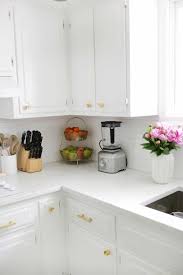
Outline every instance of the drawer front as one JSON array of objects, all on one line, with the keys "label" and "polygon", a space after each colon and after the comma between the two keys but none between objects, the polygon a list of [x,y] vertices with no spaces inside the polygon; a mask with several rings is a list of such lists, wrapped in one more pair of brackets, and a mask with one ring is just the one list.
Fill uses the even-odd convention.
[{"label": "drawer front", "polygon": [[67,211],[69,219],[70,222],[74,222],[76,223],[87,230],[92,233],[95,233],[103,238],[107,240],[115,241],[115,217],[109,214],[104,213],[101,211],[92,207],[79,202],[72,199],[67,199]]},{"label": "drawer front", "polygon": [[2,211],[0,209],[0,234],[2,234],[10,231],[13,230],[19,229],[19,228],[33,225],[36,223],[37,213],[37,209],[36,204],[32,204],[34,203],[30,204],[23,205],[20,207],[14,207],[6,209]]}]

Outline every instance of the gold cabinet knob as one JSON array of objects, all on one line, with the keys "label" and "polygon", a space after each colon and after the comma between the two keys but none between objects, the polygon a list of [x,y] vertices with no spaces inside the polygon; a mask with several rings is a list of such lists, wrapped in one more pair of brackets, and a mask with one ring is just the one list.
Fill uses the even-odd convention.
[{"label": "gold cabinet knob", "polygon": [[48,210],[49,213],[51,213],[55,211],[55,208],[53,207],[49,207]]},{"label": "gold cabinet knob", "polygon": [[92,218],[87,216],[84,214],[80,214],[76,216],[80,219],[81,219],[86,222],[90,223],[94,220]]},{"label": "gold cabinet knob", "polygon": [[87,103],[86,106],[88,108],[92,108],[92,104],[91,103]]},{"label": "gold cabinet knob", "polygon": [[105,106],[103,102],[100,102],[98,103],[97,104],[99,108],[104,108],[104,106]]},{"label": "gold cabinet knob", "polygon": [[104,256],[110,256],[111,255],[111,251],[108,249],[106,250],[104,250]]}]

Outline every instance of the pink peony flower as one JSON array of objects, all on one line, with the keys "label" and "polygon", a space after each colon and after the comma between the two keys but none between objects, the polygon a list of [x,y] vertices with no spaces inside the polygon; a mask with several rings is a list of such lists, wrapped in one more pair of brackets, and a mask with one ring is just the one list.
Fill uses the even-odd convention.
[{"label": "pink peony flower", "polygon": [[160,133],[160,129],[159,128],[155,128],[153,129],[152,129],[151,133],[150,133],[152,138],[159,138]]},{"label": "pink peony flower", "polygon": [[182,145],[183,143],[183,132],[181,128],[176,129],[170,128],[167,134],[167,138],[169,142],[173,142],[179,145]]}]

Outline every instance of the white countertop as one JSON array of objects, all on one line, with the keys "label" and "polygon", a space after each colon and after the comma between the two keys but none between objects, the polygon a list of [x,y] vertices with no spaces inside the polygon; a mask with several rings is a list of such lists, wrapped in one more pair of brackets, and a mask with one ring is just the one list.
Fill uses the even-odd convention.
[{"label": "white countertop", "polygon": [[183,180],[172,180],[169,184],[161,185],[153,182],[150,175],[137,171],[129,169],[114,175],[102,173],[97,171],[97,164],[93,162],[89,163],[83,163],[78,166],[61,162],[46,165],[42,172],[31,174],[20,172],[16,175],[6,177],[6,182],[11,185],[15,186],[15,191],[9,192],[2,196],[0,192],[0,206],[3,206],[50,193],[59,191],[62,188],[67,191],[84,195],[116,208],[130,211],[144,217],[177,229],[183,231],[183,220],[146,207],[144,205],[174,192],[178,190],[183,190]]}]

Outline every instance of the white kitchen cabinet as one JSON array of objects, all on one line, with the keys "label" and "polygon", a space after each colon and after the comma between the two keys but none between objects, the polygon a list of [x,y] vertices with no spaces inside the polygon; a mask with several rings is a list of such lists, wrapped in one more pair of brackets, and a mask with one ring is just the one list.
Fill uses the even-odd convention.
[{"label": "white kitchen cabinet", "polygon": [[[183,255],[182,248],[183,243],[181,239],[181,233],[177,231],[177,232],[159,223],[153,222],[149,220],[137,215],[124,213],[121,217],[117,218],[117,245],[120,251],[119,268],[121,270],[121,274],[130,275],[142,274],[159,275],[179,275],[183,274],[183,270],[182,259]],[[130,269],[131,273],[128,273]],[[149,271],[147,274],[147,269]]]},{"label": "white kitchen cabinet", "polygon": [[95,237],[82,229],[78,226],[72,223],[73,224],[69,224],[69,241],[68,239],[69,245],[69,270],[70,274],[75,275],[115,275],[116,273],[116,252],[114,246],[102,240]]},{"label": "white kitchen cabinet", "polygon": [[69,96],[67,74],[67,51],[65,26],[62,5],[56,2],[37,0],[27,1],[29,0],[17,0],[14,5],[15,36],[16,40],[17,56],[18,86],[20,92],[19,96],[0,100],[0,107],[1,111],[0,116],[6,118],[14,118],[35,117],[44,116],[65,115],[67,112],[69,103],[68,100]]},{"label": "white kitchen cabinet", "polygon": [[125,8],[121,1],[115,1],[107,1],[106,2],[100,1],[94,8],[94,21],[95,43],[95,61],[96,83],[96,110],[98,113],[125,114],[127,105],[126,104],[126,67],[125,44]]},{"label": "white kitchen cabinet", "polygon": [[67,89],[66,62],[64,22],[63,14],[58,5],[51,3],[48,1],[35,0],[31,1],[19,0],[18,9],[18,28],[20,28],[22,41],[23,66],[24,70],[24,88],[23,95],[20,99],[20,113],[42,113],[46,114],[51,113],[53,114],[65,112],[67,108]]},{"label": "white kitchen cabinet", "polygon": [[9,96],[11,91],[7,89],[10,89],[14,87],[16,87],[17,82],[16,71],[16,63],[15,50],[14,17],[14,12],[12,2],[13,1],[4,0],[0,1],[0,40],[1,38],[0,47],[0,96]]},{"label": "white kitchen cabinet", "polygon": [[163,273],[156,269],[150,265],[144,262],[131,254],[126,253],[126,252],[121,250],[119,253],[118,258],[118,275],[159,275],[165,275],[165,273]]},{"label": "white kitchen cabinet", "polygon": [[65,248],[65,238],[64,215],[63,206],[61,203],[60,199],[52,195],[48,198],[44,198],[39,201],[40,211],[40,230],[41,252],[41,264],[44,275],[57,275],[62,273],[65,269],[65,257],[66,253]]},{"label": "white kitchen cabinet", "polygon": [[[80,106],[80,113],[84,114],[85,110],[84,104],[83,95],[87,96],[89,90],[90,98],[93,90],[93,101],[95,98],[95,115],[118,116],[128,117],[157,115],[158,102],[157,97],[158,85],[157,81],[158,73],[158,55],[157,48],[158,44],[157,39],[158,34],[157,19],[157,0],[142,0],[138,1],[134,0],[102,0],[89,2],[87,11],[86,1],[73,1],[78,2],[78,11],[83,10],[82,6],[84,6],[85,14],[81,13],[73,15],[74,20],[71,19],[71,37],[70,42],[71,52],[70,57],[73,68],[71,76],[73,98],[76,98],[76,108],[73,103],[72,110],[76,114]],[[89,108],[93,107],[89,100]],[[72,11],[72,1],[69,7]],[[75,7],[76,3],[73,3]],[[88,17],[86,18],[88,12]]]},{"label": "white kitchen cabinet", "polygon": [[30,230],[23,233],[19,233],[5,236],[6,237],[1,237],[0,242],[0,274],[5,275],[24,275],[22,274],[31,275],[40,275],[40,264],[38,251],[38,247],[36,241],[36,236],[35,232]]},{"label": "white kitchen cabinet", "polygon": [[71,82],[72,104],[72,112],[77,113],[81,113],[83,112],[90,113],[95,111],[95,83],[94,60],[94,43],[93,20],[93,8],[85,6],[84,7],[81,6],[77,7],[71,7],[69,10],[69,40],[70,54],[69,58],[70,62]]}]

